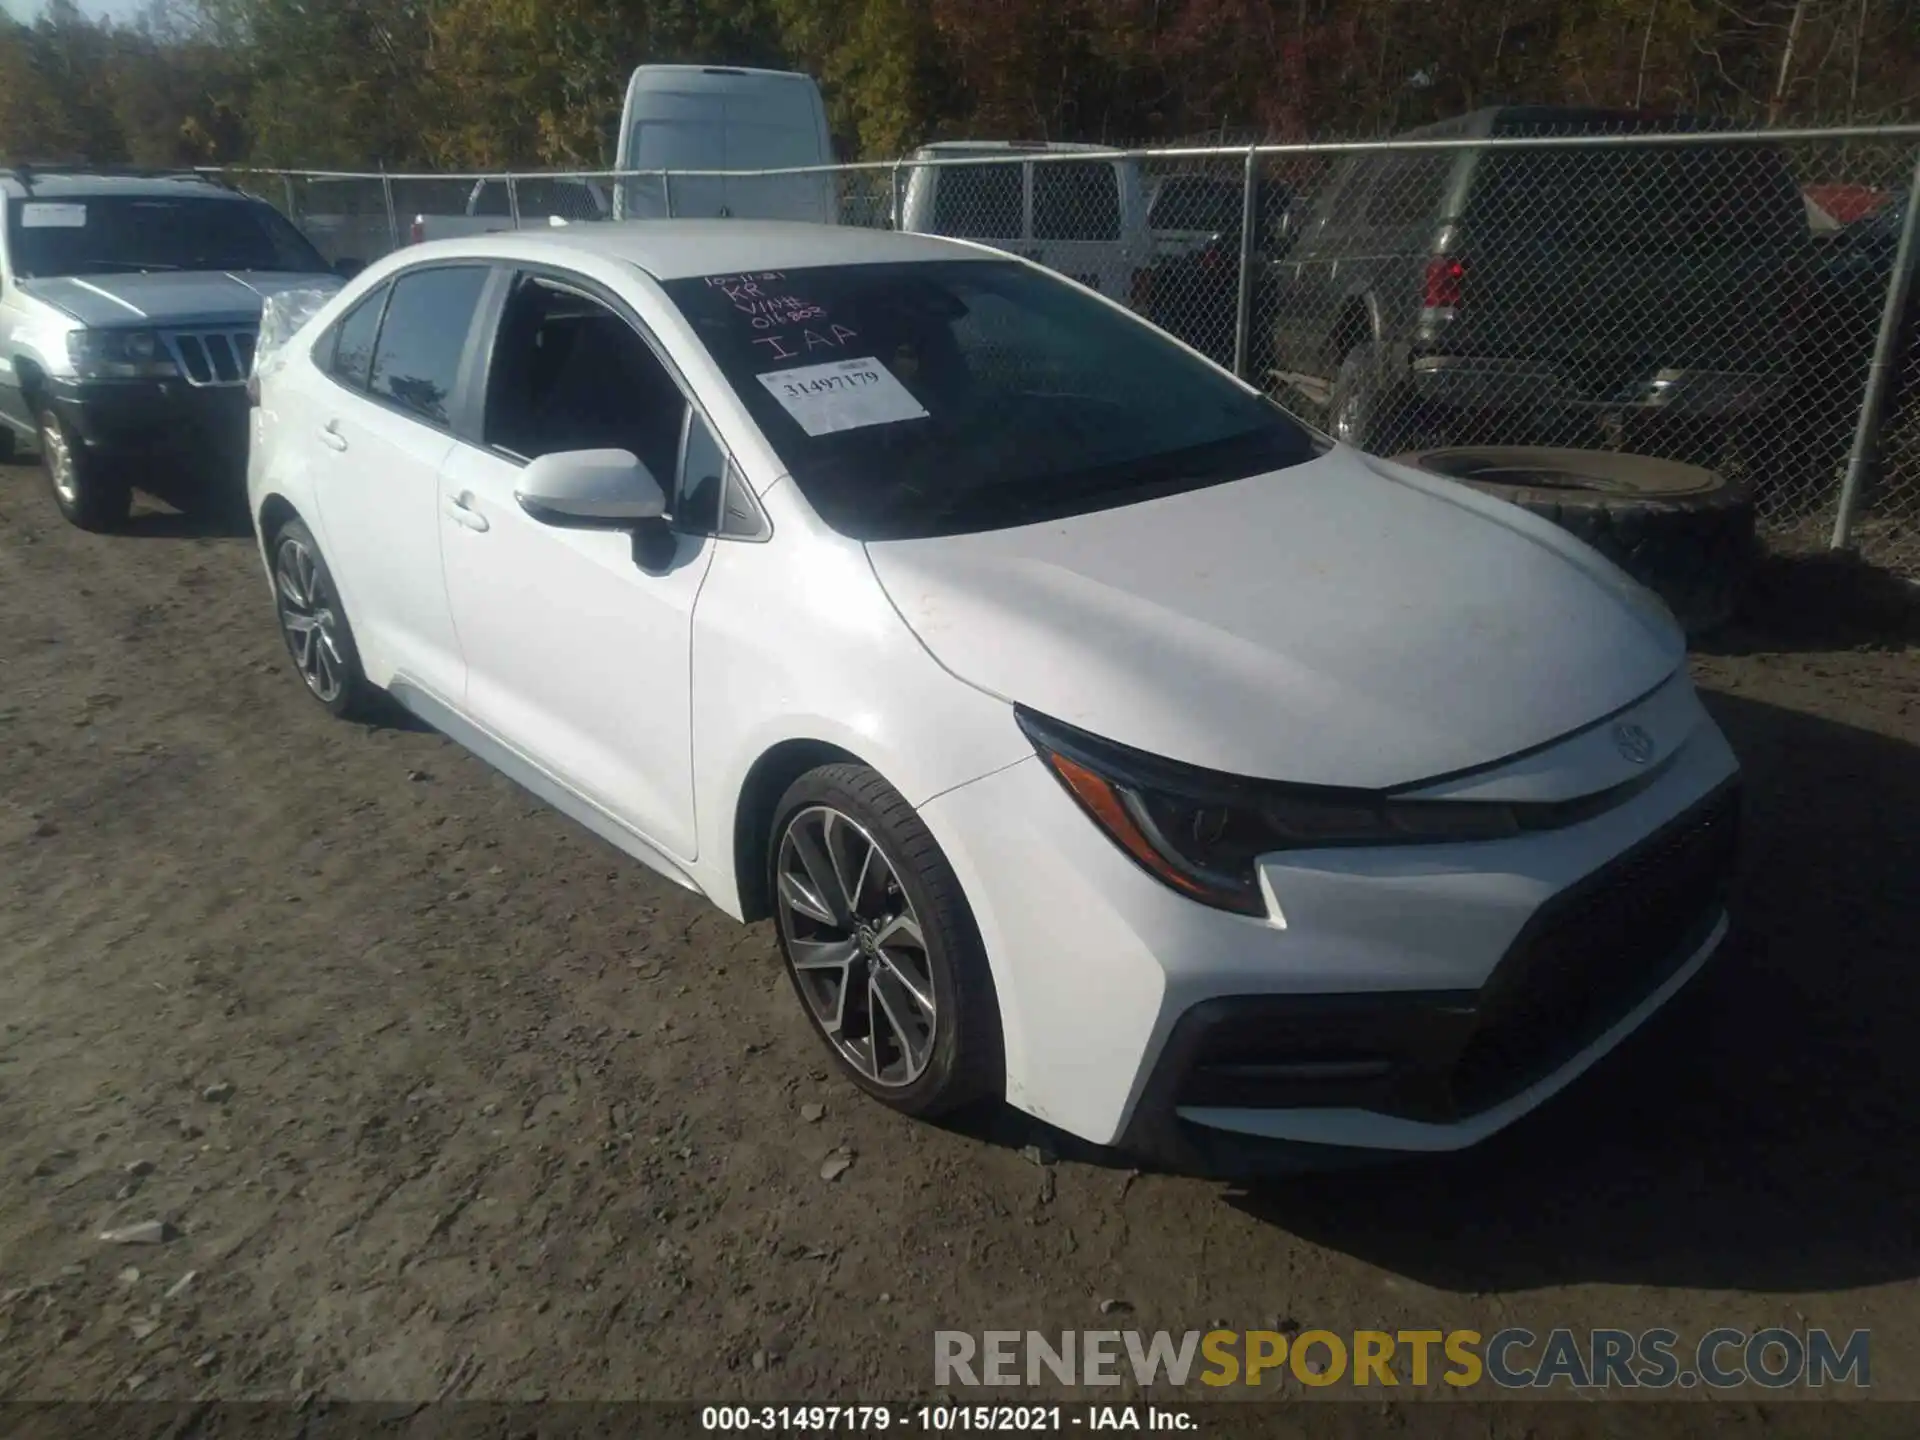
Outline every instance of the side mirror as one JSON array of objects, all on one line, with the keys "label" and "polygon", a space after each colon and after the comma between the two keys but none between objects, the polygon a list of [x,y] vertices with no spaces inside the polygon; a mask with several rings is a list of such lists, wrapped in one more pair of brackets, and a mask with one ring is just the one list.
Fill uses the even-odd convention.
[{"label": "side mirror", "polygon": [[532,517],[549,523],[576,524],[625,528],[662,517],[666,510],[664,492],[645,465],[628,450],[598,449],[550,453],[531,462],[523,471],[515,493],[519,503]]},{"label": "side mirror", "polygon": [[331,268],[333,273],[344,280],[351,280],[364,270],[365,262],[356,258],[344,257],[335,261]]}]

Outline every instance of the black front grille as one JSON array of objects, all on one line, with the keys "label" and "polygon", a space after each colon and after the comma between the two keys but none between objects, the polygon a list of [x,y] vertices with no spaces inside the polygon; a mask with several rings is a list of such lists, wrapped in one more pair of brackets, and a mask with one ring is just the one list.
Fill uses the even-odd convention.
[{"label": "black front grille", "polygon": [[174,333],[168,337],[184,376],[193,386],[236,385],[244,381],[251,368],[256,336],[251,331],[189,331]]},{"label": "black front grille", "polygon": [[1480,1021],[1452,1072],[1452,1101],[1458,1113],[1471,1113],[1500,1102],[1551,1071],[1625,1015],[1674,972],[1704,940],[1722,909],[1737,836],[1739,794],[1728,788],[1646,842],[1547,903],[1523,931],[1481,993]]}]

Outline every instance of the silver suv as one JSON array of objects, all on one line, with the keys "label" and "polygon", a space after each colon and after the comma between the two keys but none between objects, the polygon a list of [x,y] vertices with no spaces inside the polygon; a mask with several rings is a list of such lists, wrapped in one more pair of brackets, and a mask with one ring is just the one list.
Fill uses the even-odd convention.
[{"label": "silver suv", "polygon": [[246,388],[264,297],[281,290],[340,284],[311,244],[270,205],[199,176],[30,170],[0,171],[0,460],[24,437],[37,445],[56,503],[66,519],[87,530],[111,530],[126,520],[133,486],[155,469],[179,470],[198,489],[237,496],[244,471],[248,422]]}]

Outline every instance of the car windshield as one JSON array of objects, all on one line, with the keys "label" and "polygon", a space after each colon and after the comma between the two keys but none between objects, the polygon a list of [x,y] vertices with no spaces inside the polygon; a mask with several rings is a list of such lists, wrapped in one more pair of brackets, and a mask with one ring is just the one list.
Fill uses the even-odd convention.
[{"label": "car windshield", "polygon": [[1307,460],[1316,452],[1308,434],[1273,405],[1115,308],[1038,270],[1011,262],[968,260],[813,268],[673,280],[664,287],[690,321],[813,507],[839,532],[864,540],[922,537],[993,529],[1093,511],[1254,475]]},{"label": "car windshield", "polygon": [[329,268],[316,251],[285,218],[264,203],[244,199],[156,195],[88,195],[16,201],[8,206],[8,247],[16,275],[26,278],[146,271],[267,271],[319,273]]}]

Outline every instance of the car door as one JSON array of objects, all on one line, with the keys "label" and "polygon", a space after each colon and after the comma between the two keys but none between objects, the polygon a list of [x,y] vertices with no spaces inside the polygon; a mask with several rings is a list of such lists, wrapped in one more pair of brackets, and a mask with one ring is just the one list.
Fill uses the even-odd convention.
[{"label": "car door", "polygon": [[504,277],[479,428],[446,455],[439,482],[446,585],[467,669],[461,706],[471,721],[671,856],[696,858],[689,717],[692,610],[713,554],[708,534],[568,526],[535,519],[514,499],[518,479],[528,461],[556,451],[613,447],[637,454],[677,507],[684,487],[710,495],[726,468],[725,454],[632,312],[580,277],[545,272]]},{"label": "car door", "polygon": [[458,694],[464,672],[441,572],[440,468],[454,442],[455,406],[473,356],[472,336],[488,268],[469,264],[419,267],[404,272],[342,317],[316,357],[332,381],[314,407],[317,517],[328,562],[352,611],[357,641],[375,666],[442,696]]},{"label": "car door", "polygon": [[1112,161],[1042,161],[1031,164],[1032,259],[1114,300],[1125,302],[1130,296],[1134,268],[1146,248],[1132,232],[1141,229],[1132,173]]}]

